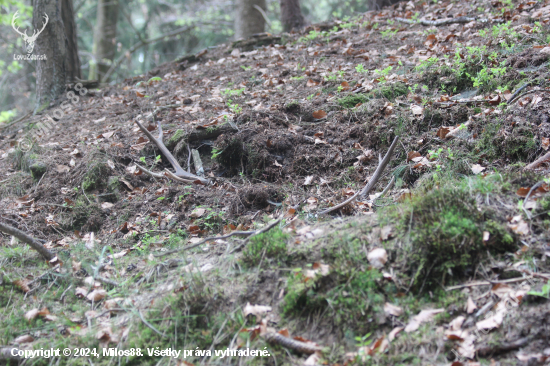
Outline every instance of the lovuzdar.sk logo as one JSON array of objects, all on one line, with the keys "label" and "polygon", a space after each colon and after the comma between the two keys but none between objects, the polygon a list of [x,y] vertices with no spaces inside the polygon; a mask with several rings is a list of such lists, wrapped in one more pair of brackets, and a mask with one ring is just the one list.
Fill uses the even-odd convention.
[{"label": "lovuzdar.sk logo", "polygon": [[15,31],[22,36],[25,43],[25,47],[28,55],[18,55],[14,54],[14,60],[46,60],[46,55],[32,55],[36,39],[43,31],[48,23],[49,19],[48,15],[44,12],[44,21],[42,29],[40,31],[34,30],[32,36],[27,35],[27,29],[24,33],[19,31],[19,27],[16,27],[15,21],[19,18],[18,11],[12,16],[12,26]]}]

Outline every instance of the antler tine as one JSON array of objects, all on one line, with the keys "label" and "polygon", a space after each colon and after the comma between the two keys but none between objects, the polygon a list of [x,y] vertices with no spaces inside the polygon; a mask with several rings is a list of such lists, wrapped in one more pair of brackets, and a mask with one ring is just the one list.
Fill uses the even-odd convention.
[{"label": "antler tine", "polygon": [[15,20],[19,18],[19,15],[17,10],[12,19],[12,28],[18,33],[23,36],[26,36],[27,38],[26,30],[25,33],[23,33],[20,31],[18,26],[16,29]]},{"label": "antler tine", "polygon": [[207,185],[210,181],[208,179],[186,172],[179,164],[173,155],[171,154],[162,141],[163,133],[160,121],[157,121],[159,130],[159,137],[155,138],[136,118],[135,122],[143,133],[158,147],[161,152],[167,159],[173,167],[175,171],[174,175],[180,178],[195,180],[199,180]]},{"label": "antler tine", "polygon": [[30,38],[35,39],[39,36],[38,35],[42,33],[42,32],[45,28],[48,23],[49,19],[48,15],[45,12],[44,15],[45,21],[41,30],[37,32],[38,31],[34,30],[33,34],[34,35]]}]

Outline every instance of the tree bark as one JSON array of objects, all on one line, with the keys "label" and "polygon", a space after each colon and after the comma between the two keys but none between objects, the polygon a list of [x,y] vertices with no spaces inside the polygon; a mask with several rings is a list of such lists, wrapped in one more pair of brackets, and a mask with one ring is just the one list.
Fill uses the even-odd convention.
[{"label": "tree bark", "polygon": [[45,55],[45,60],[38,59],[36,71],[37,85],[37,92],[35,109],[35,113],[49,106],[50,103],[55,101],[65,92],[66,72],[66,65],[67,61],[66,54],[65,32],[61,12],[61,0],[37,0],[34,2],[33,15],[33,23],[34,29],[42,29],[45,13],[49,19],[47,24],[43,31],[36,39],[36,55],[40,56]]},{"label": "tree bark", "polygon": [[78,55],[77,32],[73,4],[73,0],[62,0],[61,9],[62,7],[62,18],[65,30],[67,55],[67,66],[66,73],[67,81],[72,82],[77,79],[75,78],[82,79],[81,70],[81,63]]},{"label": "tree bark", "polygon": [[256,7],[266,10],[266,0],[236,0],[235,27],[235,39],[247,38],[255,34],[264,32],[265,28],[265,20],[261,12]]},{"label": "tree bark", "polygon": [[106,72],[108,71],[115,56],[117,46],[116,41],[116,36],[119,2],[118,0],[98,0],[96,27],[94,33],[94,43],[93,48],[94,58],[94,62],[91,62],[90,67],[89,79],[95,79],[102,80]]},{"label": "tree bark", "polygon": [[281,20],[283,27],[283,32],[290,32],[293,30],[299,30],[305,26],[305,20],[302,14],[299,0],[280,0]]},{"label": "tree bark", "polygon": [[379,10],[383,7],[387,6],[392,5],[402,0],[369,0],[369,9],[372,10]]}]

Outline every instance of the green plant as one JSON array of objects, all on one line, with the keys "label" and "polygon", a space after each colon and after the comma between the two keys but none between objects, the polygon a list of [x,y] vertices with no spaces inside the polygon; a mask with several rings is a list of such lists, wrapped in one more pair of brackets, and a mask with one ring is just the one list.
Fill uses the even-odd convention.
[{"label": "green plant", "polygon": [[368,73],[368,69],[365,69],[363,64],[359,64],[358,66],[357,64],[355,68],[358,73]]},{"label": "green plant", "polygon": [[388,39],[392,38],[398,31],[398,29],[392,30],[393,29],[388,29],[384,31],[382,31],[380,32],[382,37]]},{"label": "green plant", "polygon": [[242,259],[245,264],[250,267],[258,266],[261,262],[266,263],[273,263],[277,264],[286,262],[288,258],[287,247],[287,241],[289,240],[290,236],[278,228],[274,228],[266,232],[253,237],[249,241],[249,242],[243,251],[243,255]]},{"label": "green plant", "polygon": [[251,69],[252,67],[253,66],[249,66],[241,65],[240,67],[245,71],[247,71]]},{"label": "green plant", "polygon": [[542,297],[547,298],[547,299],[550,298],[550,281],[548,282],[542,286],[542,288],[540,292],[536,291],[530,291],[526,294],[530,295]]},{"label": "green plant", "polygon": [[225,89],[221,92],[223,96],[228,97],[241,96],[244,92],[246,88],[244,87],[240,89],[231,90],[233,89]]},{"label": "green plant", "polygon": [[379,83],[384,83],[387,81],[386,79],[389,75],[391,71],[393,68],[392,66],[388,66],[388,67],[382,70],[377,70],[379,69],[374,70],[374,73],[380,77],[377,79]]}]

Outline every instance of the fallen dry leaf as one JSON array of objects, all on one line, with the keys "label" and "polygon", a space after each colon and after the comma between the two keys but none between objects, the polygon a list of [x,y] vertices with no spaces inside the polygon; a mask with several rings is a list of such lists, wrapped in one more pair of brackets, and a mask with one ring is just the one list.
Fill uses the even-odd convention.
[{"label": "fallen dry leaf", "polygon": [[478,164],[473,164],[471,168],[472,172],[477,175],[486,169],[486,167],[484,167]]},{"label": "fallen dry leaf", "polygon": [[270,306],[258,305],[252,305],[248,302],[243,309],[243,314],[246,318],[249,315],[255,315],[258,321],[259,321],[264,314],[272,311],[272,307]]},{"label": "fallen dry leaf", "polygon": [[384,267],[384,266],[387,261],[387,253],[385,249],[381,248],[376,248],[374,249],[368,253],[367,258],[369,262],[372,266],[376,268],[380,268]]},{"label": "fallen dry leaf", "polygon": [[442,312],[444,312],[444,309],[440,308],[442,309],[434,309],[422,310],[418,315],[414,316],[404,329],[407,333],[415,331],[419,328],[420,324],[424,322],[427,322],[433,319],[433,316]]},{"label": "fallen dry leaf", "polygon": [[106,297],[107,292],[103,289],[96,289],[88,294],[86,297],[89,301],[90,301],[96,302],[101,300]]},{"label": "fallen dry leaf", "polygon": [[321,119],[327,117],[327,113],[326,112],[322,110],[317,110],[319,111],[314,111],[312,114],[313,118],[317,119]]},{"label": "fallen dry leaf", "polygon": [[398,317],[398,316],[402,315],[403,311],[401,307],[397,306],[394,305],[388,302],[387,301],[384,305],[384,310],[386,314]]}]

